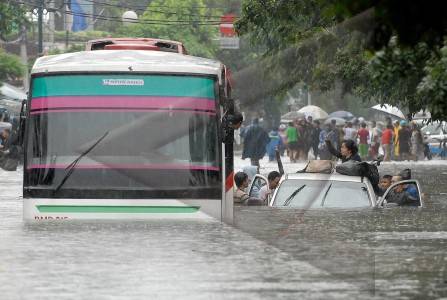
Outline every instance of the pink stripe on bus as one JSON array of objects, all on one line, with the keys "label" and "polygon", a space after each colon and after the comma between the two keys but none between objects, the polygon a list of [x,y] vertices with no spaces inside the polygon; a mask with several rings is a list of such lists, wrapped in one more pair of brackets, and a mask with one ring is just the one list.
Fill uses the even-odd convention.
[{"label": "pink stripe on bus", "polygon": [[[204,170],[219,171],[219,167],[208,166],[192,165],[170,164],[152,164],[148,165],[138,164],[79,164],[75,166],[75,169],[157,169],[161,170],[165,169],[170,170]],[[63,169],[67,168],[68,164],[32,164],[28,166],[27,165],[27,169],[46,169],[50,168],[59,169]]]},{"label": "pink stripe on bus", "polygon": [[31,110],[61,108],[152,108],[175,109],[183,108],[192,110],[197,109],[215,111],[215,101],[203,98],[185,97],[171,97],[137,96],[58,96],[56,97],[43,97],[33,98],[31,101]]},{"label": "pink stripe on bus", "polygon": [[197,114],[216,115],[216,112],[197,111],[191,110],[170,110],[172,111],[167,110],[151,109],[150,108],[144,109],[133,108],[119,109],[99,109],[94,108],[90,109],[55,109],[51,110],[33,111],[30,112],[31,115],[36,115],[52,113],[56,113],[79,112],[119,112],[117,113],[124,112],[138,112],[151,111],[162,112],[171,114],[184,113]]}]

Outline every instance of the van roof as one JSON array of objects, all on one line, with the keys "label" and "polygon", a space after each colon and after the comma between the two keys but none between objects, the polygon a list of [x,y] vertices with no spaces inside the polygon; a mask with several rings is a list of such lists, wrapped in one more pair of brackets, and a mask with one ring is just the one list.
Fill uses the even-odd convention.
[{"label": "van roof", "polygon": [[212,75],[216,75],[220,79],[224,66],[219,62],[214,60],[175,53],[168,52],[137,50],[116,50],[112,51],[106,50],[99,50],[95,51],[86,51],[41,57],[35,63],[31,71],[31,75],[40,74],[67,72],[127,72],[182,73]]},{"label": "van roof", "polygon": [[[346,182],[362,182],[362,177],[358,176],[352,176],[344,175],[336,173],[327,174],[321,173],[294,173],[290,174],[287,174],[286,177],[288,179],[295,179],[322,180],[342,181]],[[363,180],[367,180],[366,176]]]}]

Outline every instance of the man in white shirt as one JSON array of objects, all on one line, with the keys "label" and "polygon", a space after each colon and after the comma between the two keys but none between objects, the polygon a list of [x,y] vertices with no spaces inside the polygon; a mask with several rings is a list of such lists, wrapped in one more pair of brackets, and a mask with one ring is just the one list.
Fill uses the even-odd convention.
[{"label": "man in white shirt", "polygon": [[260,199],[266,204],[268,204],[269,199],[270,200],[274,190],[277,187],[281,177],[280,173],[276,171],[273,171],[268,174],[267,180],[268,178],[268,184],[264,186],[260,189],[259,196]]},{"label": "man in white shirt", "polygon": [[344,128],[343,129],[344,135],[344,139],[347,140],[352,140],[356,142],[357,134],[357,130],[354,128],[353,127],[352,122],[347,122],[347,126]]}]

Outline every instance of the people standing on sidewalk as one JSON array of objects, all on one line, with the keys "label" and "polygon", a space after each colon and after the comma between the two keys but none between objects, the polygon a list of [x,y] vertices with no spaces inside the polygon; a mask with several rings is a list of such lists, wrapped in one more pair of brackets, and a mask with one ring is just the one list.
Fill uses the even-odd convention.
[{"label": "people standing on sidewalk", "polygon": [[393,126],[390,124],[388,124],[386,129],[382,132],[381,142],[384,154],[384,161],[391,161],[391,155],[393,139]]},{"label": "people standing on sidewalk", "polygon": [[422,134],[416,123],[412,123],[411,145],[411,154],[412,158],[414,161],[423,160],[424,158],[424,147]]},{"label": "people standing on sidewalk", "polygon": [[296,158],[298,154],[298,131],[293,122],[289,122],[286,131],[287,143],[287,147],[288,153],[290,160],[292,163],[296,162]]},{"label": "people standing on sidewalk", "polygon": [[305,157],[305,150],[308,146],[306,145],[307,135],[306,121],[303,119],[299,119],[297,123],[298,139],[298,153],[296,159],[297,160],[307,160],[307,157]]},{"label": "people standing on sidewalk", "polygon": [[330,140],[332,145],[336,148],[338,147],[338,132],[337,132],[332,128],[331,124],[326,124],[323,130],[321,130],[319,137],[319,151],[320,159],[323,160],[330,160],[332,159],[332,155],[329,151],[325,141]]},{"label": "people standing on sidewalk", "polygon": [[351,122],[347,122],[346,126],[343,129],[344,135],[343,139],[346,140],[351,140],[356,141],[357,135],[357,131],[354,127],[353,129],[353,123]]},{"label": "people standing on sidewalk", "polygon": [[318,120],[314,120],[316,121],[313,121],[313,126],[311,134],[311,144],[314,156],[314,159],[318,159],[319,151],[320,136],[320,132],[322,131],[320,127],[320,123]]},{"label": "people standing on sidewalk", "polygon": [[400,122],[400,128],[398,133],[399,147],[399,155],[401,160],[409,160],[410,158],[411,142],[411,132],[409,128],[407,126],[407,122],[403,120],[403,121]]},{"label": "people standing on sidewalk", "polygon": [[286,130],[287,126],[283,124],[282,123],[279,127],[279,135],[281,139],[281,145],[279,149],[281,157],[282,156],[283,156],[285,152],[287,145],[287,139]]},{"label": "people standing on sidewalk", "polygon": [[362,160],[366,160],[368,156],[368,151],[369,147],[368,143],[369,137],[369,132],[367,128],[366,130],[366,124],[364,121],[361,125],[361,128],[359,129],[357,134],[359,138],[359,154]]},{"label": "people standing on sidewalk", "polygon": [[265,154],[266,150],[266,146],[270,141],[269,137],[267,133],[259,124],[259,119],[255,118],[250,126],[248,126],[245,130],[243,138],[244,138],[244,145],[242,155],[242,159],[250,158],[251,162],[251,165],[259,167],[259,160],[263,158]]},{"label": "people standing on sidewalk", "polygon": [[370,132],[370,146],[369,155],[371,159],[375,159],[378,157],[382,132],[382,126],[381,124],[377,124],[376,121],[372,121],[372,124]]},{"label": "people standing on sidewalk", "polygon": [[277,131],[274,127],[269,133],[269,138],[270,140],[266,147],[266,150],[269,157],[269,160],[270,162],[275,160],[276,158],[276,152],[277,148],[279,150],[282,144],[282,140],[279,134],[278,129]]},{"label": "people standing on sidewalk", "polygon": [[307,120],[304,120],[303,125],[304,129],[303,144],[302,160],[308,160],[308,156],[309,152],[312,147],[312,136],[314,127],[313,124],[313,117],[308,115]]},{"label": "people standing on sidewalk", "polygon": [[400,124],[398,120],[397,119],[394,123],[393,131],[393,147],[394,145],[393,152],[393,156],[395,156],[391,159],[398,160],[399,160],[400,156],[399,141],[399,130],[401,129]]}]

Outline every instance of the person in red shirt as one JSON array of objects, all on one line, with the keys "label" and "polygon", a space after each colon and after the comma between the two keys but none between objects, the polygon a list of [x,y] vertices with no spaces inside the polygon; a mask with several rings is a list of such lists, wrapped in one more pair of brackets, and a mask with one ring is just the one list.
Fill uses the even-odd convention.
[{"label": "person in red shirt", "polygon": [[362,123],[361,126],[361,128],[359,129],[357,134],[359,138],[359,154],[362,160],[366,160],[366,159],[368,155],[368,151],[369,145],[368,146],[369,132],[367,128],[366,130],[366,123]]},{"label": "person in red shirt", "polygon": [[391,159],[391,152],[393,140],[393,126],[389,124],[388,124],[386,128],[382,133],[381,142],[384,154],[384,161],[390,161]]}]

